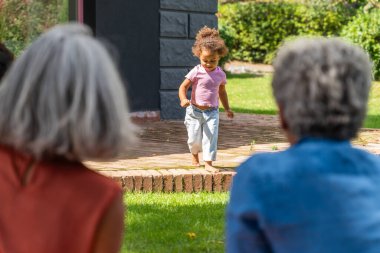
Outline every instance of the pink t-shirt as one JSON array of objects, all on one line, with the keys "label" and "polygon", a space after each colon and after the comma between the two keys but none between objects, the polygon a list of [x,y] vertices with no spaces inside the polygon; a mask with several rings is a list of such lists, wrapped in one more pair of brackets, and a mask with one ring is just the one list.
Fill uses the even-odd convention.
[{"label": "pink t-shirt", "polygon": [[214,70],[209,72],[203,67],[199,64],[192,69],[185,77],[192,82],[192,89],[191,102],[201,106],[218,107],[219,103],[219,85],[226,85],[226,75],[222,69],[218,67]]}]

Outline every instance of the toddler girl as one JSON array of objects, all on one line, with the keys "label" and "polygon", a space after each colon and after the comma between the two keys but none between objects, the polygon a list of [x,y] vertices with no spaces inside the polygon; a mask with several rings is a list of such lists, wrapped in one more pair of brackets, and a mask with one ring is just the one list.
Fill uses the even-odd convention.
[{"label": "toddler girl", "polygon": [[[189,149],[192,154],[192,161],[194,166],[200,166],[199,161],[199,152],[203,152],[203,159],[205,162],[205,169],[214,172],[218,171],[212,165],[212,161],[216,160],[219,119],[219,113],[218,108],[220,99],[229,118],[233,118],[234,115],[229,106],[227,93],[225,88],[226,82],[226,75],[218,65],[219,60],[229,52],[223,40],[219,35],[219,32],[215,29],[204,27],[197,33],[196,40],[192,49],[193,54],[200,59],[200,64],[196,66],[187,74],[185,79],[180,86],[179,90],[180,106],[186,108],[185,124],[188,132],[188,143]],[[190,86],[192,86],[191,100],[187,100],[186,93]]]}]

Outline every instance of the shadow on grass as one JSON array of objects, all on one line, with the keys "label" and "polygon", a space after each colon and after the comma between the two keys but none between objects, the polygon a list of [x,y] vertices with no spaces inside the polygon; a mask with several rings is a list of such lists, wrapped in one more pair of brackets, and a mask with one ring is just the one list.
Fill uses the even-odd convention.
[{"label": "shadow on grass", "polygon": [[251,73],[237,74],[233,74],[229,72],[226,72],[227,77],[228,79],[233,78],[241,79],[256,78],[266,76],[263,74],[255,74]]},{"label": "shadow on grass", "polygon": [[176,206],[172,204],[168,206],[162,206],[155,204],[134,204],[128,205],[128,212],[126,224],[126,234],[124,239],[123,252],[149,253],[152,252],[176,252],[180,253],[195,252],[224,252],[224,233],[225,209],[226,205],[219,203],[212,204],[208,203],[206,204],[195,204]]},{"label": "shadow on grass", "polygon": [[[277,115],[278,110],[270,110],[254,109],[250,109],[235,107],[232,106],[232,110],[237,113],[243,113],[254,114],[271,115]],[[224,111],[223,107],[222,109],[221,107],[220,111]]]}]

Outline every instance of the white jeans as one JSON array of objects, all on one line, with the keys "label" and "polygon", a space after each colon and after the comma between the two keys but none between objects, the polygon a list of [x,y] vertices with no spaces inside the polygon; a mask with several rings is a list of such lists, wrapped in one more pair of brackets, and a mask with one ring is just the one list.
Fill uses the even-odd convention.
[{"label": "white jeans", "polygon": [[203,161],[215,161],[217,152],[218,131],[219,123],[219,113],[218,108],[209,109],[205,110],[201,110],[191,105],[186,108],[186,114],[184,123],[187,129],[188,135],[188,142],[189,149],[192,154],[197,154],[203,151]]}]

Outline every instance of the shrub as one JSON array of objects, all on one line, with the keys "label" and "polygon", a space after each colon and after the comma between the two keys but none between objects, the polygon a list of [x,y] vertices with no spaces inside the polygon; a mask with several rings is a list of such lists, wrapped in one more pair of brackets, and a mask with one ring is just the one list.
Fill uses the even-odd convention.
[{"label": "shrub", "polygon": [[344,5],[340,4],[331,4],[327,1],[323,1],[316,4],[302,5],[298,5],[296,9],[296,15],[297,19],[295,21],[298,35],[308,35],[331,36],[335,36],[339,34],[344,24],[350,21],[351,17],[356,14],[356,9],[348,8]]},{"label": "shrub", "polygon": [[12,0],[2,1],[0,0],[0,40],[5,43],[7,47],[17,55],[19,55],[24,48],[41,33],[48,28],[60,22],[68,22],[68,0],[36,0],[32,1]]},{"label": "shrub", "polygon": [[[226,45],[229,50],[231,49],[233,45],[233,41],[234,35],[229,33],[230,32],[233,30],[229,29],[220,29],[219,27],[219,31],[220,35],[224,40]],[[227,61],[228,62],[231,58],[231,53],[229,52],[226,56],[220,59],[219,64],[219,65],[223,67]]]},{"label": "shrub", "polygon": [[350,40],[354,43],[360,46],[367,51],[371,58],[373,63],[373,73],[376,80],[380,80],[380,9],[374,9],[368,13],[361,13],[356,16],[356,18],[346,25],[342,31],[341,36],[342,36]]},{"label": "shrub", "polygon": [[230,58],[238,60],[270,63],[275,52],[280,44],[289,36],[308,35],[335,36],[339,34],[344,24],[350,21],[357,10],[352,3],[341,1],[310,1],[306,4],[302,4],[297,2],[270,1],[268,2],[257,2],[226,4],[220,6],[219,21],[221,33],[225,40],[230,47]]},{"label": "shrub", "polygon": [[239,3],[235,4],[222,5],[220,13],[221,17],[219,18],[221,34],[229,34],[233,39],[229,38],[224,38],[230,41],[230,52],[232,59],[247,61],[263,62],[266,55],[274,50],[284,37],[291,35],[295,33],[295,27],[292,21],[294,11],[291,4],[261,3],[256,4],[250,3],[244,4]]}]

